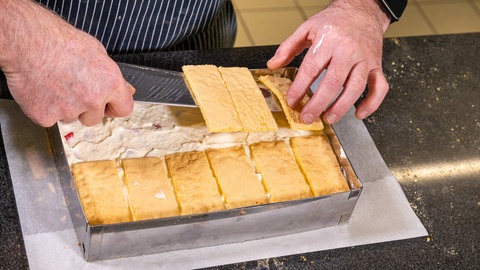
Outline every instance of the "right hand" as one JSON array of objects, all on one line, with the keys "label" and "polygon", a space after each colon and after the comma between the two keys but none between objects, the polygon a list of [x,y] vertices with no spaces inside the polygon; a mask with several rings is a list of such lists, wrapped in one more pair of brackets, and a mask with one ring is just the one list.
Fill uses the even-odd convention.
[{"label": "right hand", "polygon": [[12,16],[0,20],[0,25],[8,24],[9,33],[5,44],[0,44],[1,49],[5,47],[0,58],[0,67],[5,74],[10,92],[25,114],[40,126],[48,127],[54,125],[58,121],[64,121],[69,122],[78,119],[85,125],[90,126],[100,123],[104,116],[117,117],[129,115],[133,109],[133,94],[135,89],[125,81],[118,66],[108,55],[102,44],[92,36],[75,28],[51,12],[29,0],[2,1],[2,7]]},{"label": "right hand", "polygon": [[292,35],[282,42],[274,56],[268,61],[268,67],[274,69],[287,65],[295,56],[302,52],[305,48],[309,48],[300,66],[297,74],[287,94],[287,102],[293,108],[299,105],[308,91],[311,85],[323,70],[327,70],[324,77],[312,97],[301,110],[302,122],[309,124],[323,114],[324,121],[330,124],[336,123],[360,97],[368,84],[369,90],[367,96],[356,108],[356,117],[361,120],[373,113],[380,105],[388,91],[389,87],[382,70],[382,53],[383,35],[390,24],[390,19],[376,0],[365,0],[345,1],[337,0],[325,9],[311,17],[298,28]]}]

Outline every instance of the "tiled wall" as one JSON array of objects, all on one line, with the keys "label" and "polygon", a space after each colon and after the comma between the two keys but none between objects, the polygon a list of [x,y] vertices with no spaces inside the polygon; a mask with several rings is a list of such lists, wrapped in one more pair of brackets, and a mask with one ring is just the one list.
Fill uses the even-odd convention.
[{"label": "tiled wall", "polygon": [[[238,19],[238,33],[235,46],[240,47],[247,46],[270,45],[278,44],[291,34],[302,22],[328,5],[331,0],[233,0]],[[388,37],[412,36],[455,33],[480,32],[480,0],[409,0],[409,3],[400,21],[391,25],[384,36]]]}]

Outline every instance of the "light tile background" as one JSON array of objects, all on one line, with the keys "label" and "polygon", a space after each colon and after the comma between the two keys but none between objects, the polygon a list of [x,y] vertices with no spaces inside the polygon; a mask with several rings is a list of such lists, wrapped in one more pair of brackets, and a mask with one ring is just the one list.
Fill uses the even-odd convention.
[{"label": "light tile background", "polygon": [[[238,35],[235,43],[235,47],[270,45],[275,45],[280,43],[292,33],[302,22],[328,5],[331,0],[233,0],[238,20]],[[385,34],[385,37],[396,37],[475,32],[480,32],[480,0],[409,0],[409,3],[400,21],[391,25]]]}]

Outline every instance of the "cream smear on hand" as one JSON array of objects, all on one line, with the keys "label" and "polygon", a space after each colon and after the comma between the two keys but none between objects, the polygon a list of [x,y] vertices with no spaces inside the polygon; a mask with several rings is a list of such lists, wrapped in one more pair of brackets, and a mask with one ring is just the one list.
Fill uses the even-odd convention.
[{"label": "cream smear on hand", "polygon": [[324,30],[321,37],[319,41],[315,46],[313,50],[313,54],[316,54],[317,50],[322,44],[325,38],[332,30],[332,26],[328,25],[325,25],[324,28]]}]

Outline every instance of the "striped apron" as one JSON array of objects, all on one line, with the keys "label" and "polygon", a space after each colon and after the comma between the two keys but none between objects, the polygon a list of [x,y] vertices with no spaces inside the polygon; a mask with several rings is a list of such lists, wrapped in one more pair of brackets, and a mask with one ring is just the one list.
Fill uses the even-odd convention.
[{"label": "striped apron", "polygon": [[111,54],[157,51],[164,50],[183,50],[232,47],[235,39],[237,26],[234,10],[232,4],[229,0],[36,0],[56,13],[73,25],[97,38]]}]

